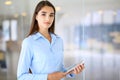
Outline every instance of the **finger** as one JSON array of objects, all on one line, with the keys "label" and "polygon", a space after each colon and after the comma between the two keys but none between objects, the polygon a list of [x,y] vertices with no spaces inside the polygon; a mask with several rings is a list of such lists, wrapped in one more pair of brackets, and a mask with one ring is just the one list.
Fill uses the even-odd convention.
[{"label": "finger", "polygon": [[80,71],[78,67],[76,67],[75,70],[76,70],[76,74],[78,74]]},{"label": "finger", "polygon": [[83,70],[85,67],[84,65],[81,66]]},{"label": "finger", "polygon": [[76,74],[77,72],[75,67],[73,73]]},{"label": "finger", "polygon": [[79,68],[79,73],[83,70],[82,66],[77,67]]},{"label": "finger", "polygon": [[82,68],[80,65],[79,67],[78,67],[80,72],[81,72]]},{"label": "finger", "polygon": [[77,75],[80,71],[80,70],[77,66],[76,70],[77,68]]},{"label": "finger", "polygon": [[84,68],[84,65],[81,65],[81,72]]}]

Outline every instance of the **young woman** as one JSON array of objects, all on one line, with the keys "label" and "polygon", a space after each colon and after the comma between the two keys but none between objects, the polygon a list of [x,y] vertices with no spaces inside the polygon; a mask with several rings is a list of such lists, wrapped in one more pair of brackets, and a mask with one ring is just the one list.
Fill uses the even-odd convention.
[{"label": "young woman", "polygon": [[81,72],[83,70],[84,66],[85,65],[78,65],[72,72],[68,73],[64,72],[66,71],[63,64],[63,43],[61,38],[54,33],[55,15],[55,7],[48,1],[42,1],[40,2],[39,2],[35,9],[33,16],[31,27],[28,37],[23,40],[22,45],[19,61],[18,66],[17,75],[17,79],[20,80],[60,80],[66,76],[66,75],[73,76],[73,74],[77,74]]}]

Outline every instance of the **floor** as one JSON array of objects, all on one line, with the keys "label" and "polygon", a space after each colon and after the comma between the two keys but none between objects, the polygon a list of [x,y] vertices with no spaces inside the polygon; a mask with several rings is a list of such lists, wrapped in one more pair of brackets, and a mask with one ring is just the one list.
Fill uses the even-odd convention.
[{"label": "floor", "polygon": [[[66,52],[65,53],[65,67],[67,67],[79,61],[83,58],[85,59],[85,70],[80,74],[76,76],[74,77],[76,78],[67,78],[64,80],[120,80],[120,62],[119,64],[120,58],[120,54],[99,54],[101,53],[97,54],[96,53],[91,54],[87,52],[84,52],[84,55],[83,52],[76,52],[68,51]],[[0,68],[0,80],[17,80],[16,76],[17,70],[17,63],[19,58],[19,54],[17,53],[7,53],[6,55],[7,69],[4,69]]]}]

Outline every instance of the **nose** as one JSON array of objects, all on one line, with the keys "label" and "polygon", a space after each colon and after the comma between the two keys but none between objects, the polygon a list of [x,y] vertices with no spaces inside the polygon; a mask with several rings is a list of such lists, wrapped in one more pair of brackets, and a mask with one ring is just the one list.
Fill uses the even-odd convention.
[{"label": "nose", "polygon": [[46,21],[49,21],[50,19],[50,17],[48,16],[46,16]]}]

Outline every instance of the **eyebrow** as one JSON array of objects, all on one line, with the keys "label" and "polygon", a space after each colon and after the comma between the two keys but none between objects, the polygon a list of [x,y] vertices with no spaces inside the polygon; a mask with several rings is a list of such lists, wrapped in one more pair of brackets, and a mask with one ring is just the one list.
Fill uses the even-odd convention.
[{"label": "eyebrow", "polygon": [[[40,13],[48,13],[44,11],[43,11]],[[52,14],[56,14],[54,13],[49,13]]]}]

